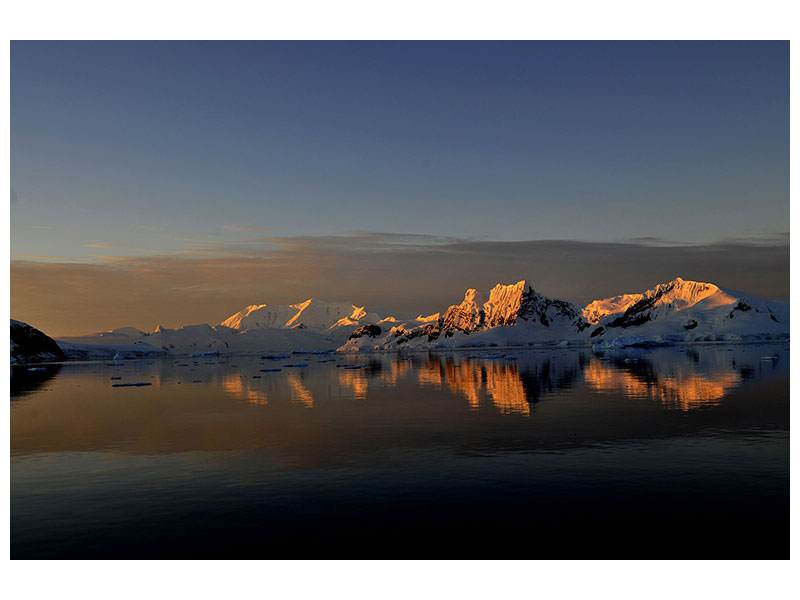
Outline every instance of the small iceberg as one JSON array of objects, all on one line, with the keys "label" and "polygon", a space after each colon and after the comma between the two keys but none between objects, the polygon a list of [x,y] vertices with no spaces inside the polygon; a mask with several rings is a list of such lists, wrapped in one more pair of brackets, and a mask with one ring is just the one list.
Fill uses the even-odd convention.
[{"label": "small iceberg", "polygon": [[279,368],[267,368],[263,369],[260,369],[260,372],[279,372],[283,369]]},{"label": "small iceberg", "polygon": [[131,383],[118,383],[112,384],[112,387],[133,387],[150,386],[153,384],[150,382],[135,382]]},{"label": "small iceberg", "polygon": [[358,369],[365,368],[367,364],[361,363],[363,364],[349,365],[343,365],[342,368],[347,369]]},{"label": "small iceberg", "polygon": [[307,367],[309,363],[289,363],[282,366],[289,368],[294,368]]},{"label": "small iceberg", "polygon": [[262,361],[263,360],[276,360],[290,358],[290,355],[286,354],[266,354],[261,356]]}]

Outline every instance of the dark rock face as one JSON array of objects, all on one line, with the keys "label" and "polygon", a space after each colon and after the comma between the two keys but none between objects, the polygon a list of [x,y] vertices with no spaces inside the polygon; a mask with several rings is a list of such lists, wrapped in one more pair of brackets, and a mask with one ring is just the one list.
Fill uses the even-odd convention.
[{"label": "dark rock face", "polygon": [[698,326],[698,322],[695,320],[691,320],[691,322],[686,325],[684,325],[684,329],[686,330],[690,330],[695,328]]},{"label": "dark rock face", "polygon": [[[427,336],[427,340],[430,342],[438,339],[442,332],[441,326],[442,320],[441,317],[437,322],[427,324],[423,326],[409,330],[403,331],[399,330],[394,333],[396,338],[395,343],[399,345],[407,342],[410,340],[423,336]],[[451,331],[448,335],[452,335]]]},{"label": "dark rock face", "polygon": [[574,304],[561,300],[548,298],[536,292],[529,286],[523,295],[517,315],[507,320],[507,322],[497,324],[513,325],[517,318],[529,321],[539,321],[544,327],[549,327],[553,319],[560,319],[572,321],[579,331],[589,326],[582,318],[580,310]]},{"label": "dark rock face", "polygon": [[661,295],[657,295],[650,298],[646,298],[639,301],[629,307],[622,316],[617,318],[606,325],[609,327],[621,327],[623,328],[642,325],[650,320],[650,316],[647,311],[653,308]]},{"label": "dark rock face", "polygon": [[65,354],[54,340],[39,330],[29,325],[12,319],[10,325],[11,361],[21,363],[54,361],[65,360]]},{"label": "dark rock face", "polygon": [[360,327],[353,332],[349,337],[349,339],[354,339],[366,336],[373,338],[378,336],[383,332],[379,326],[372,324],[368,324]]},{"label": "dark rock face", "polygon": [[[749,305],[740,301],[731,311],[729,315],[729,318],[733,319],[735,315],[734,316],[735,311],[746,312],[753,308]],[[772,319],[775,320],[777,319]]]}]

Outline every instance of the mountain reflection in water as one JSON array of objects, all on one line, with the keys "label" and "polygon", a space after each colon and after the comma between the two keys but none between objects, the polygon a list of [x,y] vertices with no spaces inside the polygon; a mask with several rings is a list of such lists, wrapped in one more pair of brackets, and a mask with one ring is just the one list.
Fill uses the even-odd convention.
[{"label": "mountain reflection in water", "polygon": [[[589,389],[602,394],[622,394],[632,399],[657,401],[667,409],[687,411],[719,405],[723,398],[759,370],[773,370],[781,360],[781,352],[764,358],[744,347],[722,355],[726,360],[719,360],[720,352],[716,349],[630,350],[598,355],[587,350],[552,352],[541,351],[511,359],[488,354],[464,356],[457,354],[403,356],[387,355],[371,359],[365,368],[335,370],[338,385],[358,400],[368,400],[370,386],[394,387],[405,381],[416,381],[420,388],[446,389],[462,396],[473,411],[490,406],[502,415],[530,416],[532,406],[549,395],[570,389],[583,381]],[[268,405],[268,388],[273,388],[275,394],[290,397],[294,403],[307,408],[314,408],[314,394],[304,383],[301,372],[290,371],[285,374],[271,373],[253,379],[240,374],[225,375],[221,380],[222,389],[233,396],[244,398],[256,405]],[[700,359],[704,354],[716,360]]]},{"label": "mountain reflection in water", "polygon": [[628,365],[618,360],[613,366],[595,359],[584,370],[584,378],[589,385],[600,392],[620,391],[632,398],[645,398],[657,400],[668,408],[686,411],[699,408],[718,405],[727,393],[741,384],[743,378],[736,370],[722,371],[705,374],[695,372],[690,365],[680,365],[674,372],[658,373],[650,361],[640,360]]}]

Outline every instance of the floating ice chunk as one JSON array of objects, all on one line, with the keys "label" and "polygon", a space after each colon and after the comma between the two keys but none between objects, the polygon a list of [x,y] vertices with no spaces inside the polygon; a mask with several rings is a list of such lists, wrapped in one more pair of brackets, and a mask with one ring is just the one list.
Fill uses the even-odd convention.
[{"label": "floating ice chunk", "polygon": [[671,342],[655,338],[650,338],[643,336],[624,336],[597,343],[592,346],[593,350],[598,351],[630,347],[665,346],[672,345]]}]

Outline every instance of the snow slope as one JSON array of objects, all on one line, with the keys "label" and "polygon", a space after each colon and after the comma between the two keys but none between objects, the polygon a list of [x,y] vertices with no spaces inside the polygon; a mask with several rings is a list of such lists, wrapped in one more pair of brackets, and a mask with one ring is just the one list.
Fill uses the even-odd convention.
[{"label": "snow slope", "polygon": [[325,350],[339,347],[362,321],[381,321],[380,316],[352,303],[335,303],[311,299],[287,306],[250,305],[216,325],[200,324],[171,329],[159,325],[153,332],[147,333],[132,327],[126,327],[84,336],[59,338],[59,345],[73,358],[110,358],[118,351],[122,357],[168,354],[191,354],[207,352],[281,352],[310,349]]},{"label": "snow slope", "polygon": [[319,330],[324,330],[342,327],[356,327],[365,321],[374,322],[381,319],[376,313],[368,312],[363,308],[350,303],[338,303],[309,299],[303,302],[286,306],[251,305],[222,321],[219,325],[238,330],[265,328],[289,328],[298,327]]},{"label": "snow slope", "polygon": [[628,301],[620,303],[617,297],[593,302],[584,309],[584,316],[588,312],[594,320],[589,335],[590,339],[597,342],[634,335],[658,340],[687,342],[698,341],[744,341],[770,337],[789,337],[789,303],[763,300],[740,292],[719,287],[713,284],[689,281],[678,278],[639,294],[630,294]]},{"label": "snow slope", "polygon": [[201,324],[172,329],[160,327],[155,332],[126,336],[116,334],[110,340],[108,335],[97,334],[86,336],[63,338],[58,340],[59,345],[69,356],[77,358],[109,358],[117,352],[124,358],[164,354],[198,354],[206,352],[283,352],[304,349],[334,349],[342,344],[350,330],[331,335],[305,329],[279,328],[262,328],[238,330],[219,325],[213,327],[207,324]]}]

